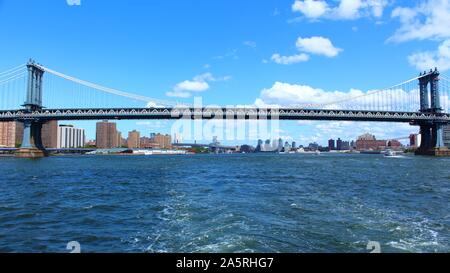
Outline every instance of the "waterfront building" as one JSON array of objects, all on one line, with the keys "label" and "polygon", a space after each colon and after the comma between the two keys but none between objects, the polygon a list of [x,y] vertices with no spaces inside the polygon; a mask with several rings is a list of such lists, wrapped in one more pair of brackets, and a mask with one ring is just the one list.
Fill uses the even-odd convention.
[{"label": "waterfront building", "polygon": [[255,152],[261,152],[263,148],[263,140],[259,139],[257,145],[256,150],[255,148]]},{"label": "waterfront building", "polygon": [[334,139],[330,139],[329,141],[328,139],[328,148],[330,151],[335,150],[336,150],[335,141]]},{"label": "waterfront building", "polygon": [[359,136],[357,141],[356,142],[356,149],[360,151],[371,150],[382,150],[386,148],[386,141],[384,140],[377,140],[374,135],[368,134],[368,133],[361,136]]},{"label": "waterfront building", "polygon": [[283,146],[283,141],[280,137],[278,140],[278,147],[277,148],[278,152],[281,152],[282,151],[284,147]]},{"label": "waterfront building", "polygon": [[158,147],[162,149],[171,149],[172,145],[171,136],[166,134],[167,135],[164,135],[159,133],[154,135],[153,134],[152,142],[156,144],[155,146]]},{"label": "waterfront building", "polygon": [[340,151],[343,150],[342,147],[342,141],[339,137],[338,140],[336,142],[336,150]]},{"label": "waterfront building", "polygon": [[445,125],[443,129],[443,133],[444,145],[450,148],[450,125]]},{"label": "waterfront building", "polygon": [[292,143],[292,149],[296,149],[297,148],[296,143],[294,140]]},{"label": "waterfront building", "polygon": [[86,142],[85,137],[85,130],[76,128],[74,126],[70,125],[61,125],[58,127],[57,136],[57,148],[59,149],[76,148],[82,148],[84,147]]},{"label": "waterfront building", "polygon": [[134,130],[128,133],[127,146],[130,149],[140,148],[141,147],[140,142],[140,132]]},{"label": "waterfront building", "polygon": [[119,131],[118,130],[117,135],[118,147],[121,147],[126,144],[126,140],[122,137],[122,133]]},{"label": "waterfront building", "polygon": [[272,149],[271,143],[270,139],[267,139],[264,144],[262,151],[264,152],[265,151],[271,151]]},{"label": "waterfront building", "polygon": [[283,150],[285,152],[289,152],[291,149],[291,145],[289,144],[290,143],[286,141],[284,145]]},{"label": "waterfront building", "polygon": [[41,135],[42,141],[42,145],[46,148],[51,148],[53,149],[58,147],[58,121],[54,120],[46,122],[42,126]]},{"label": "waterfront building", "polygon": [[351,149],[350,144],[350,142],[348,141],[342,141],[341,144],[341,149],[339,150],[343,151],[347,151]]},{"label": "waterfront building", "polygon": [[13,122],[0,122],[0,147],[13,148],[17,146],[22,142],[23,134],[23,124],[19,122]]},{"label": "waterfront building", "polygon": [[308,149],[312,151],[316,151],[319,150],[319,144],[316,143],[316,142],[312,142],[314,143],[310,143],[308,146]]},{"label": "waterfront building", "polygon": [[107,149],[116,148],[119,146],[118,139],[118,133],[116,125],[116,123],[107,121],[100,121],[102,122],[97,122],[96,127],[96,144],[97,148],[102,149]]},{"label": "waterfront building", "polygon": [[402,144],[397,140],[389,140],[387,143],[387,145],[389,148],[396,149],[401,148]]}]

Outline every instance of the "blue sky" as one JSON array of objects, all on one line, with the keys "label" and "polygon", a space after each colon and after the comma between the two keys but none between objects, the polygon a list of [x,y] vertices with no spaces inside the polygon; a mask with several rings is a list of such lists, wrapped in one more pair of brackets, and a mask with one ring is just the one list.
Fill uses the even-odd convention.
[{"label": "blue sky", "polygon": [[[286,0],[221,0],[127,1],[81,0],[79,5],[69,5],[66,0],[43,1],[11,0],[0,0],[0,31],[2,38],[0,45],[0,71],[16,66],[31,57],[48,67],[79,78],[122,90],[162,99],[192,102],[192,96],[201,96],[205,104],[235,105],[240,104],[254,104],[257,100],[272,104],[270,94],[282,97],[285,91],[274,88],[277,82],[285,84],[296,92],[303,93],[301,86],[320,89],[326,92],[336,91],[347,92],[351,89],[368,90],[389,86],[416,76],[421,68],[437,65],[444,71],[450,68],[450,5],[447,0],[407,1],[385,0],[304,1]],[[376,133],[381,137],[401,137],[418,130],[405,125],[391,126],[376,123],[314,122],[282,122],[279,132],[282,137],[303,142],[318,141],[324,144],[327,138],[356,138],[358,134],[368,131]],[[171,122],[119,121],[119,128],[125,133],[136,128],[146,135],[153,131],[171,132]],[[81,122],[76,124],[87,129],[89,139],[95,135],[94,122]],[[240,140],[232,143],[255,142]]]}]

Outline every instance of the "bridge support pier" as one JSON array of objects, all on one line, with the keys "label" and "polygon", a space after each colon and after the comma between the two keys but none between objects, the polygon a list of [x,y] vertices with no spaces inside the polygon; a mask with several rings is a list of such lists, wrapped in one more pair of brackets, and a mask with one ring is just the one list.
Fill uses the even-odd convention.
[{"label": "bridge support pier", "polygon": [[415,155],[439,156],[450,156],[450,150],[444,145],[443,138],[443,124],[435,123],[437,124],[424,124],[420,125],[420,132],[422,140],[421,139],[421,144],[419,148],[416,152]]},{"label": "bridge support pier", "polygon": [[[419,148],[416,152],[416,155],[443,156],[450,156],[450,150],[444,145],[443,136],[443,124],[438,122],[432,122],[428,123],[415,123],[420,126],[421,144]],[[439,81],[439,72],[435,69],[427,73],[425,72],[419,76],[420,102],[420,112],[427,113],[433,113],[439,115],[442,111],[440,102]],[[428,101],[430,97],[431,101]]]},{"label": "bridge support pier", "polygon": [[20,148],[16,152],[16,157],[21,158],[40,158],[44,157],[48,155],[42,143],[41,133],[42,127],[42,122],[37,121],[33,121],[26,120],[24,123],[24,127],[22,144]]}]

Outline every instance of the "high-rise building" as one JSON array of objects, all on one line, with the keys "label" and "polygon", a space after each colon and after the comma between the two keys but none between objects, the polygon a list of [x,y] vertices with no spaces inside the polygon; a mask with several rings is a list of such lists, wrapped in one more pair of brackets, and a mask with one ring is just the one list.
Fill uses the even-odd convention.
[{"label": "high-rise building", "polygon": [[356,143],[353,139],[350,143],[350,148],[351,150],[356,149]]},{"label": "high-rise building", "polygon": [[57,148],[61,149],[70,148],[83,148],[85,145],[86,140],[85,137],[85,130],[76,128],[74,126],[70,125],[60,125],[58,129],[57,138]]},{"label": "high-rise building", "polygon": [[44,123],[42,126],[41,134],[42,144],[45,148],[58,148],[58,121],[54,120]]},{"label": "high-rise building", "polygon": [[117,148],[118,146],[118,133],[116,125],[116,123],[105,121],[101,121],[103,122],[97,122],[96,127],[96,144],[97,148],[102,149],[106,149]]},{"label": "high-rise building", "polygon": [[263,150],[261,151],[269,151],[273,150],[272,148],[271,141],[272,140],[268,139],[264,142]]},{"label": "high-rise building", "polygon": [[334,139],[330,139],[329,141],[328,139],[328,148],[331,152],[331,150],[335,150],[336,148],[335,144],[335,140]]},{"label": "high-rise building", "polygon": [[443,133],[444,145],[450,148],[450,125],[445,125],[443,129]]},{"label": "high-rise building", "polygon": [[341,151],[347,151],[351,149],[350,142],[348,141],[342,141],[341,146]]},{"label": "high-rise building", "polygon": [[124,140],[123,136],[122,138],[122,134],[119,130],[117,133],[117,140],[118,138],[117,142],[118,141],[117,143],[118,147],[123,147],[121,146],[125,145],[126,140]]},{"label": "high-rise building", "polygon": [[340,151],[344,149],[341,148],[343,148],[342,145],[342,141],[339,137],[338,140],[336,142],[336,150]]},{"label": "high-rise building", "polygon": [[278,140],[278,152],[281,152],[282,151],[284,146],[283,145],[283,141],[280,137]]},{"label": "high-rise building", "polygon": [[294,140],[292,143],[292,149],[296,149],[297,148],[296,143]]},{"label": "high-rise building", "polygon": [[140,148],[140,132],[134,130],[128,133],[127,145],[129,149]]},{"label": "high-rise building", "polygon": [[154,146],[161,148],[162,149],[169,149],[172,147],[171,136],[169,135],[164,135],[157,133],[159,134],[155,134],[153,138],[151,138],[152,142],[153,142],[157,145]]},{"label": "high-rise building", "polygon": [[2,147],[13,148],[17,146],[22,142],[23,134],[23,124],[18,122],[0,122],[0,147]]}]

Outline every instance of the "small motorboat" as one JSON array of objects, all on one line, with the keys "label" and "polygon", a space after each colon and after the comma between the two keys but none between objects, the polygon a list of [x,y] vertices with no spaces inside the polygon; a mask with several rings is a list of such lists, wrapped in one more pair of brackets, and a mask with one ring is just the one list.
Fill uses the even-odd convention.
[{"label": "small motorboat", "polygon": [[395,151],[388,149],[390,150],[386,150],[384,155],[387,157],[395,157],[396,155]]}]

